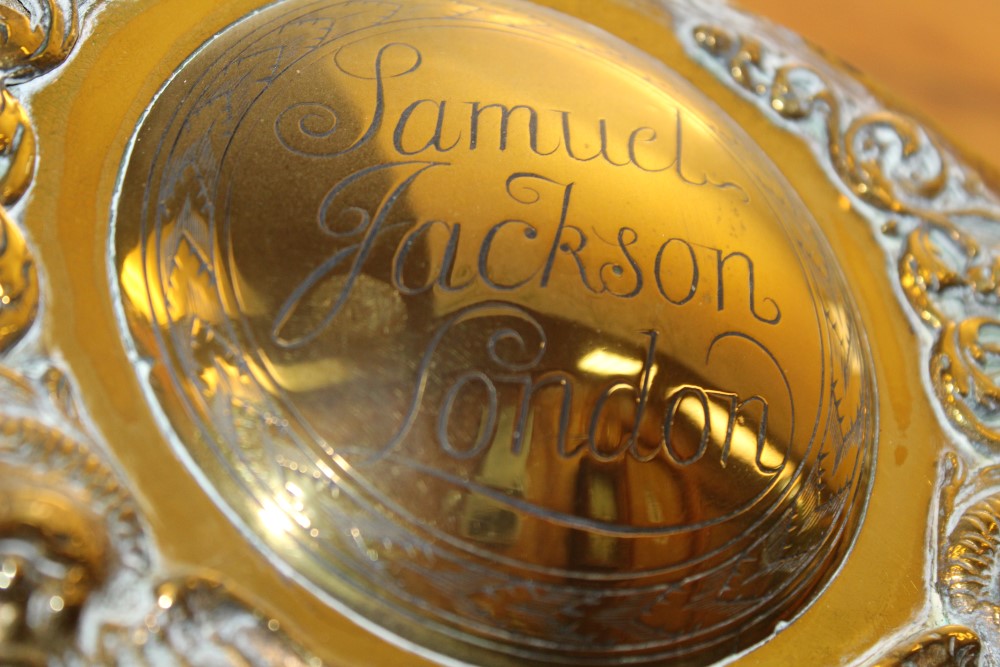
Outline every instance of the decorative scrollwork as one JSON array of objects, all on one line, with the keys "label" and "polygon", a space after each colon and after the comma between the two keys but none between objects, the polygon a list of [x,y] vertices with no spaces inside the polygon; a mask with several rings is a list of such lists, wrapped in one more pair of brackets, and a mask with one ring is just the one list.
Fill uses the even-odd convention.
[{"label": "decorative scrollwork", "polygon": [[138,625],[105,624],[100,630],[97,654],[92,657],[94,664],[128,664],[143,667],[167,664],[187,664],[208,667],[215,665],[243,665],[247,667],[321,667],[322,661],[308,654],[286,637],[275,619],[267,619],[236,599],[221,584],[205,579],[191,577],[160,583],[155,590],[155,603]]},{"label": "decorative scrollwork", "polygon": [[[938,587],[950,615],[969,625],[983,640],[984,664],[997,664],[1000,650],[1000,598],[996,593],[996,583],[1000,574],[1000,529],[997,522],[1000,517],[1000,467],[988,466],[970,478],[957,455],[949,454],[945,462],[945,478],[939,502],[940,520],[939,530]],[[956,517],[953,524],[949,524],[949,517]]]},{"label": "decorative scrollwork", "polygon": [[941,140],[910,117],[879,107],[879,102],[818,58],[801,63],[780,52],[775,39],[765,47],[761,41],[700,22],[710,17],[688,3],[678,3],[691,49],[715,72],[724,75],[782,123],[806,139],[837,178],[850,202],[882,235],[884,250],[897,262],[900,291],[914,313],[937,337],[930,353],[930,380],[948,421],[976,443],[1000,450],[1000,242],[1000,204],[993,193],[985,191],[981,179],[945,148]]},{"label": "decorative scrollwork", "polygon": [[974,667],[979,664],[981,649],[981,640],[974,631],[962,626],[945,626],[913,638],[896,648],[875,663],[870,667]]},{"label": "decorative scrollwork", "polygon": [[994,665],[1000,663],[1000,598],[995,591],[1000,572],[1000,466],[988,466],[970,474],[962,460],[953,451],[945,456],[942,467],[943,479],[938,505],[939,511],[937,567],[937,586],[950,617],[968,625],[982,640],[983,664]]},{"label": "decorative scrollwork", "polygon": [[992,495],[975,503],[963,513],[949,538],[945,559],[941,566],[941,586],[952,607],[960,613],[967,614],[981,613],[1000,622],[1000,602],[991,594],[992,582],[995,577],[1000,549],[1000,495]]},{"label": "decorative scrollwork", "polygon": [[254,611],[217,582],[197,577],[162,581],[156,567],[156,558],[136,501],[86,433],[71,395],[67,395],[67,378],[52,368],[36,376],[0,370],[0,638],[0,663],[47,666],[56,658],[67,664],[162,664],[168,657],[170,663],[201,665],[231,664],[237,656],[246,665],[290,665],[310,667],[321,664],[282,634],[277,622]]}]

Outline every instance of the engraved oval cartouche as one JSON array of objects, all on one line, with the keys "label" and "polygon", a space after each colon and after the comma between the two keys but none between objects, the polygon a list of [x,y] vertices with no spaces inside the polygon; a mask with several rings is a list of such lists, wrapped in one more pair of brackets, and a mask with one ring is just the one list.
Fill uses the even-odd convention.
[{"label": "engraved oval cartouche", "polygon": [[867,349],[845,284],[812,217],[762,151],[719,109],[667,67],[614,38],[553,12],[512,0],[428,1],[408,3],[287,0],[240,21],[195,54],[160,93],[138,129],[123,171],[115,214],[113,250],[123,311],[153,409],[199,480],[257,544],[331,604],[435,654],[486,663],[648,661],[709,662],[753,645],[813,600],[847,553],[867,497],[874,446],[874,389]]}]

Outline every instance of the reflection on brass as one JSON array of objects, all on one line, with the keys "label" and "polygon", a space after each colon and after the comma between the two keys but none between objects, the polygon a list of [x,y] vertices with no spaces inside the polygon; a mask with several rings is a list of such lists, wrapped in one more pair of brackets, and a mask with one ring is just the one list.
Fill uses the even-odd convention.
[{"label": "reflection on brass", "polygon": [[11,220],[0,203],[0,351],[8,348],[22,336],[34,320],[37,313],[39,297],[39,289],[37,273],[32,255],[19,229]]},{"label": "reflection on brass", "polygon": [[[21,199],[31,182],[34,173],[36,154],[34,130],[22,105],[6,87],[6,78],[28,72],[29,64],[42,56],[29,50],[30,43],[24,41],[29,19],[16,11],[0,6],[0,13],[6,29],[6,39],[0,49],[0,351],[6,350],[26,331],[36,316],[39,298],[37,273],[33,259],[20,229],[8,216],[6,209]],[[37,36],[40,27],[30,35]]]},{"label": "reflection on brass", "polygon": [[[557,15],[510,2],[459,3],[441,0],[405,6],[289,1],[239,22],[193,58],[152,105],[128,158],[115,215],[115,264],[130,332],[149,371],[148,391],[193,463],[252,534],[325,594],[433,650],[583,664],[618,658],[710,660],[755,643],[807,602],[843,556],[866,496],[874,433],[874,389],[854,306],[809,214],[768,159],[694,89],[623,43],[595,37]],[[560,72],[574,70],[605,93],[599,99]]]},{"label": "reflection on brass", "polygon": [[947,626],[924,634],[905,643],[871,666],[874,667],[975,667],[980,664],[981,643],[976,634],[969,629],[961,626]]},{"label": "reflection on brass", "polygon": [[844,108],[822,72],[800,62],[765,66],[760,46],[755,39],[736,36],[722,29],[701,24],[693,30],[694,39],[701,47],[728,65],[732,77],[740,86],[765,99],[772,111],[793,124],[821,119],[826,125],[827,159],[858,205],[868,204],[889,217],[880,227],[898,263],[899,285],[915,313],[937,336],[930,358],[930,377],[936,393],[951,423],[978,443],[1000,449],[1000,349],[996,342],[1000,329],[1000,253],[995,229],[1000,222],[1000,203],[986,191],[977,176],[956,163],[942,149],[937,138],[907,115],[880,110],[862,115]]},{"label": "reflection on brass", "polygon": [[701,1],[343,0],[148,0],[0,1],[0,663],[249,665],[398,664],[830,664],[894,666],[1000,664],[998,392],[999,200],[941,139],[783,32],[722,4]]},{"label": "reflection on brass", "polygon": [[1,89],[0,94],[0,155],[5,161],[0,198],[5,205],[9,205],[20,199],[29,185],[34,171],[34,163],[36,158],[34,133],[26,113],[16,98],[7,89]]},{"label": "reflection on brass", "polygon": [[73,49],[79,36],[77,2],[60,3],[56,0],[38,0],[34,2],[3,3],[0,7],[0,21],[4,27],[0,41],[0,69],[8,77],[21,81],[38,76],[61,64]]}]

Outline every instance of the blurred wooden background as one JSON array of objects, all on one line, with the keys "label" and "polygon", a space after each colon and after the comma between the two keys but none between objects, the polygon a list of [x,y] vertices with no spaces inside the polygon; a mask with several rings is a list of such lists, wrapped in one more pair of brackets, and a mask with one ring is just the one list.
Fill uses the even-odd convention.
[{"label": "blurred wooden background", "polygon": [[737,4],[793,29],[811,41],[855,66],[896,95],[903,102],[935,123],[952,139],[1000,169],[1000,0],[836,0],[734,0]]}]

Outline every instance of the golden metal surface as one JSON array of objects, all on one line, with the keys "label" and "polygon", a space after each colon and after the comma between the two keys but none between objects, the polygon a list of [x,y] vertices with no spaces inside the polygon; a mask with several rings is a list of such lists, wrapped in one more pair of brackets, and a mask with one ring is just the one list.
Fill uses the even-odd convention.
[{"label": "golden metal surface", "polygon": [[2,6],[4,216],[0,316],[0,656],[37,663],[353,665],[587,663],[941,664],[996,660],[1000,645],[995,596],[996,432],[997,202],[987,186],[934,135],[787,35],[720,5],[638,0],[352,2],[289,0],[262,11],[260,0],[46,1]]},{"label": "golden metal surface", "polygon": [[[115,262],[139,361],[151,363],[149,387],[197,468],[251,532],[319,589],[407,637],[433,631],[494,653],[580,664],[616,656],[711,659],[744,648],[801,605],[837,565],[865,497],[873,438],[873,387],[854,309],[811,220],[783,179],[729,121],[681,81],[626,45],[594,38],[557,14],[501,2],[472,4],[440,1],[403,8],[289,1],[238,24],[189,62],[156,101],[136,136],[115,212]],[[575,71],[604,92],[598,101],[564,71]],[[429,649],[455,652],[432,638]]]}]

